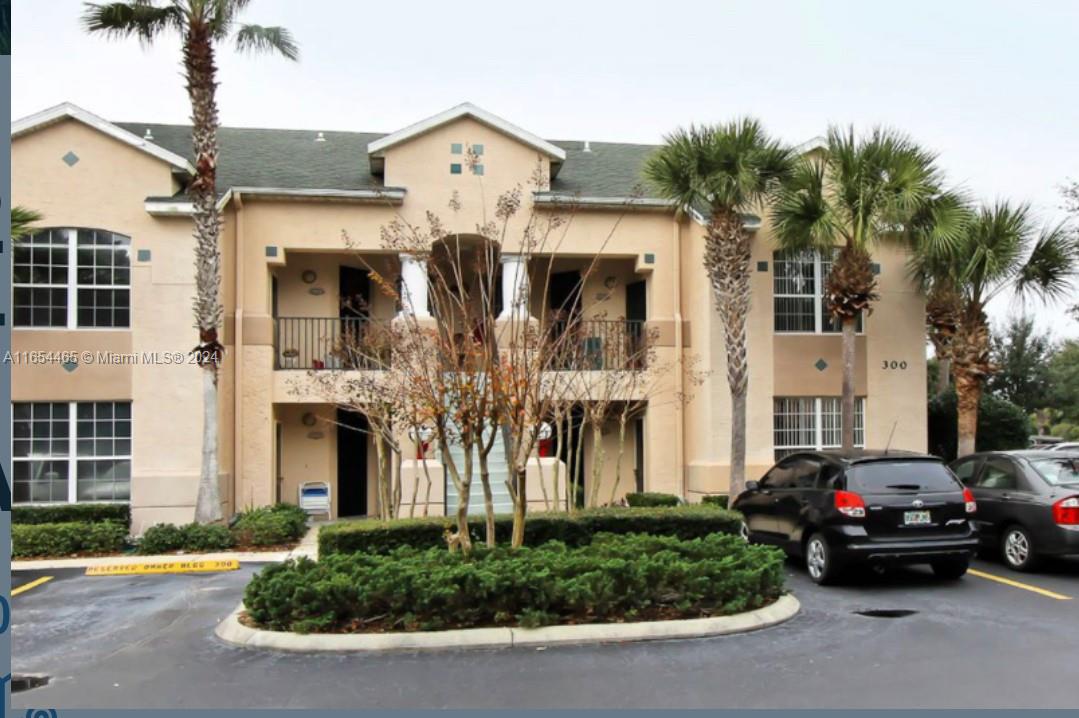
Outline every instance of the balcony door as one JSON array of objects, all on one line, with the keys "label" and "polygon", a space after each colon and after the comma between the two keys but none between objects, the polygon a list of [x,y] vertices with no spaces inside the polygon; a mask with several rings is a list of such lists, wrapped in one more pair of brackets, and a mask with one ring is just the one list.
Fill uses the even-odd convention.
[{"label": "balcony door", "polygon": [[339,288],[340,300],[339,317],[343,319],[365,318],[369,316],[370,298],[370,280],[367,271],[358,267],[342,266],[339,269]]}]

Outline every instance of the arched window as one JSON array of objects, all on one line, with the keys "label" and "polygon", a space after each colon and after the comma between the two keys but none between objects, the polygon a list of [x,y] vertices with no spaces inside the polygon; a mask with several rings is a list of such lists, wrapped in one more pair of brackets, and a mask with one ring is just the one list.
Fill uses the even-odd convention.
[{"label": "arched window", "polygon": [[41,230],[14,242],[13,274],[14,326],[38,328],[126,328],[130,326],[130,289],[131,237],[104,230],[77,228],[51,228]]}]

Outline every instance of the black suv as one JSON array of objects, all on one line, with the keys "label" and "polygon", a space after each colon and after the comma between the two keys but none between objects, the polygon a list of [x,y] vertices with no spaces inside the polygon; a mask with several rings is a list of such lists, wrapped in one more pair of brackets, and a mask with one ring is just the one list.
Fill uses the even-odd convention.
[{"label": "black suv", "polygon": [[857,450],[852,452],[830,451],[799,452],[783,458],[759,481],[747,481],[746,490],[736,498],[733,507],[744,515],[750,540],[779,545],[790,554],[804,556],[810,578],[821,585],[834,580],[847,565],[858,562],[928,563],[938,576],[955,579],[965,574],[979,542],[971,519],[976,510],[975,499],[941,460],[932,456],[895,451],[886,452]]}]

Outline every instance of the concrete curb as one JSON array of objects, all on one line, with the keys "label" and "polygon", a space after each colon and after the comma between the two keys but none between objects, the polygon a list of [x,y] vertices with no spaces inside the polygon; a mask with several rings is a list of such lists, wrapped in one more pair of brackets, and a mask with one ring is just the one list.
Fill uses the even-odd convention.
[{"label": "concrete curb", "polygon": [[800,603],[792,594],[786,594],[770,605],[753,611],[729,616],[667,621],[553,626],[536,629],[510,628],[485,628],[389,634],[304,634],[254,629],[240,623],[239,617],[243,609],[242,603],[215,628],[215,635],[225,642],[244,647],[296,652],[357,652],[422,651],[466,648],[525,647],[693,638],[735,634],[758,630],[780,624],[794,617],[800,609]]},{"label": "concrete curb", "polygon": [[201,554],[128,555],[59,559],[29,560],[16,560],[11,563],[11,571],[54,570],[70,568],[86,568],[103,565],[178,562],[187,562],[205,560],[237,560],[241,563],[256,563],[281,562],[290,556],[290,552],[217,552]]}]

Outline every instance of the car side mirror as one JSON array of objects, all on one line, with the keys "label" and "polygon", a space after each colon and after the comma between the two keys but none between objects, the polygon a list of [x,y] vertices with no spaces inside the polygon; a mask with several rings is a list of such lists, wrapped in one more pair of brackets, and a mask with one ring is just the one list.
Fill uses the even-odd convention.
[{"label": "car side mirror", "polygon": [[745,485],[745,490],[749,492],[755,492],[759,490],[760,486],[759,482],[754,480],[748,480]]}]

